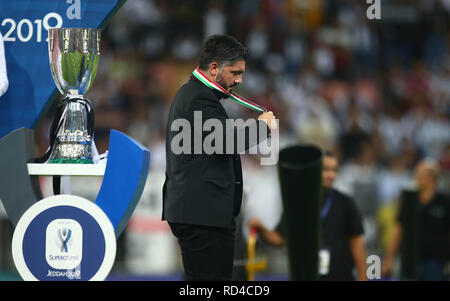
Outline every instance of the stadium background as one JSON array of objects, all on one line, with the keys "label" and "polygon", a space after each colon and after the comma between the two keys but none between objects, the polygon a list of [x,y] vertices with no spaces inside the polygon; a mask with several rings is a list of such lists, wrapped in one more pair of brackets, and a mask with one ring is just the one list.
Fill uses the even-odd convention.
[{"label": "stadium background", "polygon": [[[439,160],[442,170],[439,186],[442,191],[450,193],[450,53],[450,0],[381,0],[381,20],[368,20],[365,14],[369,4],[362,0],[345,1],[321,0],[260,0],[196,1],[128,0],[102,34],[101,55],[96,80],[88,96],[92,100],[96,114],[95,142],[101,154],[107,149],[109,128],[125,132],[151,150],[151,166],[147,184],[142,197],[119,244],[117,258],[110,279],[172,280],[181,279],[182,270],[178,247],[166,223],[161,221],[161,190],[164,179],[165,157],[164,149],[166,120],[169,106],[176,91],[188,78],[194,68],[202,41],[211,34],[222,33],[233,35],[249,47],[250,57],[239,94],[269,108],[280,120],[280,147],[296,143],[310,143],[333,150],[340,155],[341,165],[336,187],[353,196],[364,218],[365,238],[368,255],[383,255],[395,215],[398,197],[402,188],[411,185],[412,168],[420,158],[429,157]],[[256,156],[242,155],[245,195],[241,216],[243,223],[251,216],[258,216],[270,229],[277,225],[282,209],[275,166],[261,166]],[[257,280],[288,280],[286,250],[258,243],[258,253],[267,256],[268,267],[257,274]],[[3,216],[1,230],[0,279],[17,279],[9,250],[12,230]],[[72,193],[95,200],[102,180],[71,179]],[[39,127],[37,153],[44,153],[48,145],[48,131],[52,118],[51,111]],[[231,117],[256,118],[255,112],[225,100],[223,104]],[[41,177],[44,195],[51,195],[51,178]],[[245,240],[249,230],[244,228],[242,232]]]}]

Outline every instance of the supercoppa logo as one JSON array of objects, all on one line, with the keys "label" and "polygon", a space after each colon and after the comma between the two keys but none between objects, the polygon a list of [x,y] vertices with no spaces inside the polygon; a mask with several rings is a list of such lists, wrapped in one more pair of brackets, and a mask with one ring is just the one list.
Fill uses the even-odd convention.
[{"label": "supercoppa logo", "polygon": [[46,261],[52,268],[69,270],[74,269],[81,263],[82,257],[82,244],[83,232],[79,223],[72,219],[56,219],[49,223],[46,230]]},{"label": "supercoppa logo", "polygon": [[72,231],[70,228],[64,227],[65,228],[60,228],[58,231],[58,235],[60,239],[61,245],[61,252],[63,252],[67,253],[68,251],[68,242],[69,242],[71,237]]},{"label": "supercoppa logo", "polygon": [[[116,251],[116,238],[114,228],[108,217],[102,209],[91,201],[74,195],[56,195],[42,199],[31,206],[21,217],[16,226],[12,241],[12,254],[15,265],[21,277],[27,281],[44,280],[80,280],[84,281],[91,280],[97,281],[106,279],[114,263]],[[69,228],[71,233],[69,238]]]}]

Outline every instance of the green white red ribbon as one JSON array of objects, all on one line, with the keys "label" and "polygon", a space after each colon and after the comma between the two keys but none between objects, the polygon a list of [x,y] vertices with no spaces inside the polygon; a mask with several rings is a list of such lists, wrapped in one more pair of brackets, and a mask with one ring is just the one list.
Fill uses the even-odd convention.
[{"label": "green white red ribbon", "polygon": [[253,110],[260,112],[267,112],[267,111],[264,107],[254,103],[232,92],[229,92],[218,84],[211,81],[197,68],[191,73],[195,76],[195,77],[208,87],[219,91],[227,95],[232,99],[242,105]]}]

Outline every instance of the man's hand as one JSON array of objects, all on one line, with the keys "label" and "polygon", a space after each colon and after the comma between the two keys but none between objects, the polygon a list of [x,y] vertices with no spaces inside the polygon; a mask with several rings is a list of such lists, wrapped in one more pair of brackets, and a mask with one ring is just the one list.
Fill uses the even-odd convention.
[{"label": "man's hand", "polygon": [[262,121],[266,122],[266,123],[271,131],[277,127],[277,125],[275,119],[276,119],[272,111],[268,111],[270,112],[265,112],[261,114],[258,118],[258,120],[262,120]]},{"label": "man's hand", "polygon": [[249,219],[248,223],[248,227],[251,229],[255,229],[259,231],[263,226],[262,222],[257,218],[255,217],[253,217]]},{"label": "man's hand", "polygon": [[274,230],[270,230],[264,226],[264,225],[261,220],[255,217],[253,217],[248,220],[247,224],[250,229],[254,229],[258,230],[259,234],[262,239],[263,240],[268,243],[275,246],[282,246],[286,243],[284,239],[278,231]]},{"label": "man's hand", "polygon": [[393,265],[393,260],[390,258],[385,258],[383,261],[381,269],[381,276],[384,277],[388,277],[392,275]]}]

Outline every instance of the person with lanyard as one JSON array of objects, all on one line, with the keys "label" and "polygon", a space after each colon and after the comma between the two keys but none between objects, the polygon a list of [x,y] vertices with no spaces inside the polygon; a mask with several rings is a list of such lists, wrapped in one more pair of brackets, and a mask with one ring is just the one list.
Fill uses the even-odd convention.
[{"label": "person with lanyard", "polygon": [[9,84],[7,73],[5,56],[4,47],[4,43],[2,34],[0,32],[0,97],[4,94],[5,94],[8,88]]},{"label": "person with lanyard", "polygon": [[437,190],[438,177],[439,171],[439,163],[432,159],[427,158],[419,162],[416,167],[414,173],[414,178],[418,192],[411,198],[401,200],[396,222],[392,234],[382,265],[382,275],[387,276],[392,274],[393,267],[395,258],[404,238],[405,227],[409,227],[409,229],[415,229],[410,233],[419,239],[416,247],[419,250],[411,250],[417,252],[418,256],[416,280],[423,281],[442,281],[449,280],[449,275],[446,275],[445,266],[450,264],[450,198]]},{"label": "person with lanyard", "polygon": [[[240,210],[242,198],[242,169],[239,153],[256,145],[268,137],[272,128],[276,126],[275,117],[272,112],[268,112],[262,107],[233,93],[232,89],[241,83],[248,54],[247,48],[233,37],[226,35],[214,35],[206,39],[200,52],[199,65],[193,72],[189,81],[180,88],[174,98],[170,108],[166,136],[166,177],[163,189],[163,208],[162,219],[167,221],[180,246],[186,280],[232,280],[233,262],[235,239],[235,218]],[[257,120],[250,120],[242,127],[227,127],[228,116],[219,100],[223,98],[228,98],[260,114]],[[196,137],[201,137],[200,146],[204,146],[204,142],[211,132],[203,128],[207,121],[217,121],[222,125],[220,130],[218,126],[215,130],[222,131],[223,143],[215,142],[220,146],[219,151],[211,153],[203,149],[197,150],[195,144]],[[186,120],[194,129],[191,139],[176,142],[181,132],[179,127],[174,125]],[[181,152],[175,151],[174,145],[187,143],[187,151]],[[236,137],[244,137],[244,141],[237,144]],[[201,120],[196,121],[196,116],[200,116]],[[195,125],[200,122],[200,129]],[[250,137],[253,132],[257,137]]]},{"label": "person with lanyard", "polygon": [[[324,200],[320,213],[321,229],[318,272],[320,281],[350,281],[355,280],[353,273],[354,266],[356,269],[356,280],[362,281],[367,280],[366,271],[366,250],[363,235],[364,233],[361,216],[353,199],[333,188],[332,186],[337,175],[338,165],[338,159],[331,151],[325,151],[323,157],[322,166],[322,180]],[[257,229],[262,240],[274,246],[283,246],[285,243],[285,231],[283,228],[283,216],[278,224],[273,231],[265,227],[261,220],[253,217],[248,220],[248,227]]]}]

